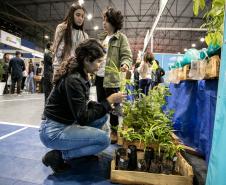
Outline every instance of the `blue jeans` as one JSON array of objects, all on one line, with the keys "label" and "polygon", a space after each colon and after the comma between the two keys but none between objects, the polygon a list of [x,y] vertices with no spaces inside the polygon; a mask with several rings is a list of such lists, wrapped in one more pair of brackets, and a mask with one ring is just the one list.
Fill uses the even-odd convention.
[{"label": "blue jeans", "polygon": [[63,159],[67,160],[73,158],[96,154],[100,152],[106,148],[110,145],[110,139],[105,131],[101,130],[102,126],[104,125],[107,120],[107,114],[105,116],[93,122],[89,123],[89,126],[82,126],[75,124],[70,125],[66,125],[62,123],[57,122],[47,118],[47,119],[42,121],[41,126],[39,130],[40,134],[40,138],[43,144],[47,147],[53,149],[60,150],[62,153]]}]

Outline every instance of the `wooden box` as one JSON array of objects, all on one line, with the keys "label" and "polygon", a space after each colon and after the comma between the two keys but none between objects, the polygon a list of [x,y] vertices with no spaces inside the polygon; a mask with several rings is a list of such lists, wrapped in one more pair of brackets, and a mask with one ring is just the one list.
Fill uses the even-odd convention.
[{"label": "wooden box", "polygon": [[205,79],[218,77],[219,76],[220,60],[219,56],[217,55],[213,56],[208,60],[210,61],[207,61],[205,73]]},{"label": "wooden box", "polygon": [[[115,170],[115,160],[112,160],[111,165],[111,180],[113,183],[130,184],[134,184],[139,185],[137,184],[146,185],[192,185],[193,183],[193,172],[192,168],[183,157],[181,154],[178,154],[178,158],[176,164],[176,170],[182,175],[174,175],[158,174],[145,172],[133,171]],[[138,157],[139,159],[139,154]]]},{"label": "wooden box", "polygon": [[190,65],[186,65],[183,67],[178,69],[178,78],[181,82],[181,80],[185,80],[189,79],[189,75]]}]

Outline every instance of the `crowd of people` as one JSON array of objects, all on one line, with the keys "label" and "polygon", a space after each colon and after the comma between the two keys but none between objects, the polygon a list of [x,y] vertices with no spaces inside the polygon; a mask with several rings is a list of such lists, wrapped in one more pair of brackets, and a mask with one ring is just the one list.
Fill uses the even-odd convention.
[{"label": "crowd of people", "polygon": [[[120,31],[123,26],[123,16],[121,12],[109,7],[103,12],[103,26],[104,32],[98,35],[98,39],[90,39],[83,27],[85,18],[86,10],[78,4],[72,4],[68,14],[64,20],[57,26],[53,43],[48,43],[45,50],[44,57],[44,70],[43,75],[45,99],[45,108],[43,114],[43,118],[40,129],[40,138],[44,145],[52,150],[45,154],[42,161],[46,166],[50,166],[54,172],[61,172],[70,168],[68,161],[74,158],[85,157],[95,155],[109,146],[109,144],[117,142],[117,127],[119,123],[118,115],[114,114],[114,109],[125,99],[126,95],[120,91],[120,78],[117,71],[106,70],[115,67],[120,71],[124,73],[132,72],[132,77],[135,89],[141,89],[142,93],[147,94],[149,90],[159,83],[163,82],[164,70],[159,66],[159,62],[155,60],[153,54],[148,52],[145,55],[141,63],[137,63],[133,66],[132,53],[128,41],[127,36]],[[8,68],[12,78],[11,93],[14,93],[15,82],[17,85],[17,93],[20,94],[20,86],[23,76],[23,72],[25,68],[23,60],[20,59],[20,55],[16,55],[15,59],[10,59]],[[90,74],[95,74],[95,83],[97,95],[97,102],[89,101],[90,79]],[[30,82],[34,74],[34,66],[29,62],[27,82]],[[101,128],[106,124],[108,118],[108,114],[111,131],[111,135]],[[19,75],[14,75],[15,69]]]},{"label": "crowd of people", "polygon": [[[43,89],[47,89],[47,88],[52,85],[47,84],[44,78],[45,71],[46,71],[50,72],[51,70],[46,66],[48,62],[46,58],[44,56],[44,60],[47,62],[42,61],[38,62],[34,62],[31,58],[27,61],[26,61],[22,58],[22,54],[18,51],[16,51],[15,56],[16,57],[11,57],[11,54],[7,53],[4,54],[3,59],[0,63],[2,67],[2,76],[1,81],[5,83],[5,87],[3,93],[4,94],[20,95],[23,93],[32,93],[41,92],[45,91]],[[43,68],[46,69],[43,73]],[[51,63],[51,67],[52,66],[52,62],[50,59]],[[51,84],[52,84],[52,78],[51,80]],[[48,42],[47,47],[49,44]],[[16,94],[15,92],[16,89]]]}]

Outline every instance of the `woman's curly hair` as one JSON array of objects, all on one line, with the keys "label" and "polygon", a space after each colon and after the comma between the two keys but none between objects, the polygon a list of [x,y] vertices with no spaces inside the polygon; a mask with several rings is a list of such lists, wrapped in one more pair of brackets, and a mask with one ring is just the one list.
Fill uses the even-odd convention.
[{"label": "woman's curly hair", "polygon": [[113,31],[117,32],[117,31],[122,29],[123,25],[123,16],[121,12],[122,11],[117,11],[111,7],[108,7],[106,11],[104,13],[104,18],[106,18],[107,22],[108,22],[116,29]]},{"label": "woman's curly hair", "polygon": [[73,57],[67,60],[68,61],[63,61],[60,66],[59,71],[58,69],[54,75],[54,83],[56,83],[63,77],[76,71],[77,71],[86,78],[87,74],[85,74],[84,69],[84,61],[88,61],[91,63],[95,61],[95,60],[104,56],[105,52],[105,51],[102,45],[95,39],[87,39],[79,44],[75,50],[75,57]]}]

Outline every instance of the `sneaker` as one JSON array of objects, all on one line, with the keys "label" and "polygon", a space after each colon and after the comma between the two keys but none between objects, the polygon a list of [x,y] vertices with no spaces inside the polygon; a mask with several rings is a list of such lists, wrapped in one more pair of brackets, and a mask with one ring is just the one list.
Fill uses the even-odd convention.
[{"label": "sneaker", "polygon": [[66,164],[62,157],[62,153],[60,151],[56,150],[52,150],[48,152],[47,152],[43,158],[42,157],[42,162],[45,166],[49,167],[48,166],[52,169],[54,173],[61,173],[66,171],[70,169],[71,167],[67,162]]}]

